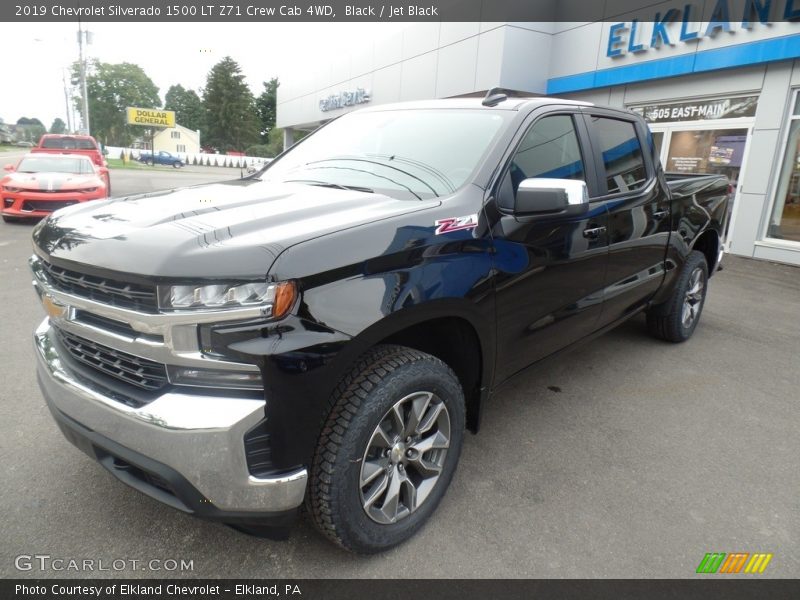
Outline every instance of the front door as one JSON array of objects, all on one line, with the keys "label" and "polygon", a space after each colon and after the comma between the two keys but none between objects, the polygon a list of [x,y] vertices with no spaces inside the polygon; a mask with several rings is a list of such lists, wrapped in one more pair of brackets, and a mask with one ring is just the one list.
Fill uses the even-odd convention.
[{"label": "front door", "polygon": [[497,383],[502,381],[521,369],[596,330],[602,306],[602,293],[607,259],[606,212],[604,203],[590,203],[588,212],[575,216],[518,216],[513,213],[516,192],[522,180],[530,178],[549,178],[587,181],[591,195],[595,182],[594,164],[584,159],[591,156],[581,115],[561,113],[541,116],[524,133],[497,184],[493,199],[486,209],[491,221],[495,252],[497,320]]}]

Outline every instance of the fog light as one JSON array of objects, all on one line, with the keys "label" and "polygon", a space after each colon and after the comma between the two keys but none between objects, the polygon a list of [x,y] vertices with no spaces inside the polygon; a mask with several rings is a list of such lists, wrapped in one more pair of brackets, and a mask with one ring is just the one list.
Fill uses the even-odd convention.
[{"label": "fog light", "polygon": [[176,366],[170,365],[168,369],[168,377],[172,384],[179,385],[201,387],[210,387],[234,389],[264,389],[260,371],[234,371]]},{"label": "fog light", "polygon": [[6,208],[13,206],[14,200],[13,198],[4,198],[4,204]]}]

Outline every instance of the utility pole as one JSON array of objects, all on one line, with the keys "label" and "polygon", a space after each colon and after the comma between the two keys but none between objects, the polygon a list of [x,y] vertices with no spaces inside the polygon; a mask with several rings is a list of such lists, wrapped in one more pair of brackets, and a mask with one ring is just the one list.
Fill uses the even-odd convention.
[{"label": "utility pole", "polygon": [[67,125],[67,133],[72,133],[71,107],[70,106],[69,95],[66,80],[65,73],[62,69],[62,79],[64,90],[65,102]]},{"label": "utility pole", "polygon": [[83,52],[84,34],[86,35],[86,42],[88,46],[91,42],[90,32],[86,31],[84,33],[79,19],[78,41],[79,47],[80,74],[82,94],[82,122],[85,135],[90,135],[90,122],[88,104],[88,97],[86,75],[86,65]]}]

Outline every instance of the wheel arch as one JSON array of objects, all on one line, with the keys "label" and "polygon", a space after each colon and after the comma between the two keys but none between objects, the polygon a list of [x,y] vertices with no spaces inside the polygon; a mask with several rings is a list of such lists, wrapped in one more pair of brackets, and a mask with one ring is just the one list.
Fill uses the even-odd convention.
[{"label": "wheel arch", "polygon": [[711,277],[715,271],[718,264],[720,245],[720,235],[714,228],[706,228],[694,241],[691,247],[691,250],[699,251],[705,256],[708,269],[708,276]]},{"label": "wheel arch", "polygon": [[384,344],[392,344],[409,347],[432,355],[440,359],[453,370],[461,383],[465,399],[467,415],[467,429],[477,433],[480,423],[480,407],[491,388],[494,359],[494,340],[489,327],[469,311],[455,309],[463,307],[457,302],[440,300],[394,313],[368,328],[350,341],[346,352],[348,361],[353,362],[372,347]]}]

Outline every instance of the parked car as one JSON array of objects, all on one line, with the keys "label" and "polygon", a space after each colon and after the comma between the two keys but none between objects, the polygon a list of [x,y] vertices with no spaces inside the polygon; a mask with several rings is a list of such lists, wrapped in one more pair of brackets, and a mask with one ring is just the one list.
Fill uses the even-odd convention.
[{"label": "parked car", "polygon": [[184,163],[181,158],[166,151],[159,151],[154,158],[152,153],[148,152],[141,152],[138,159],[141,162],[151,166],[155,164],[171,166],[175,168],[180,168],[184,166]]},{"label": "parked car", "polygon": [[[706,299],[707,283],[722,258],[729,181],[721,175],[667,182],[645,120],[630,112],[552,98],[510,98],[494,93],[485,99],[457,99],[379,106],[351,112],[323,126],[252,177],[66,209],[40,224],[34,231],[33,281],[49,315],[35,333],[39,381],[48,405],[67,438],[123,482],[177,509],[253,532],[283,534],[303,503],[316,527],[334,543],[361,554],[382,551],[410,538],[435,511],[455,472],[466,430],[478,432],[481,412],[497,388],[545,357],[587,340],[644,312],[650,333],[663,340],[682,343],[694,334]],[[624,372],[646,386],[648,373]]]},{"label": "parked car", "polygon": [[28,154],[21,159],[16,166],[11,164],[5,166],[6,175],[1,178],[2,205],[1,209],[3,221],[10,222],[21,218],[44,217],[61,208],[86,201],[107,198],[107,191],[105,181],[98,169],[87,156]]},{"label": "parked car", "polygon": [[15,145],[19,147],[32,147],[35,145],[31,142],[27,141],[17,141]]},{"label": "parked car", "polygon": [[107,195],[111,196],[111,187],[110,174],[105,156],[96,140],[92,136],[84,135],[58,134],[45,134],[40,139],[37,146],[32,149],[31,153],[78,155],[87,156],[97,168],[99,173],[104,180]]}]

